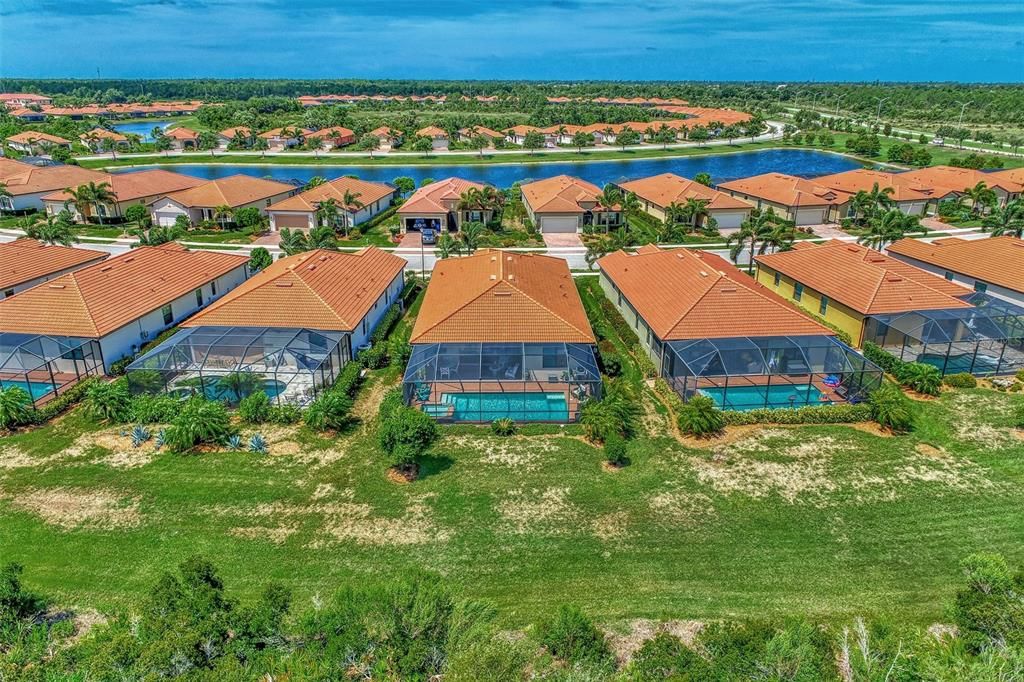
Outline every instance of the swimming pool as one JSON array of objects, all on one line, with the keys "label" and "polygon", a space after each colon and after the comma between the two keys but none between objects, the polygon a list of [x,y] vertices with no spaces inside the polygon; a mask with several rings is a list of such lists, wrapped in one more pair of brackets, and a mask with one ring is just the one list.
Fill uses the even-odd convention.
[{"label": "swimming pool", "polygon": [[742,386],[723,388],[707,388],[699,389],[700,393],[712,398],[720,409],[740,411],[762,408],[783,408],[828,404],[832,402],[821,399],[822,393],[816,386],[806,385]]},{"label": "swimming pool", "polygon": [[540,421],[569,422],[568,406],[565,394],[561,393],[453,393],[441,395],[441,404],[453,406],[451,419],[458,421],[488,422],[501,418],[509,418],[519,421]]},{"label": "swimming pool", "polygon": [[52,384],[47,382],[36,382],[16,380],[0,380],[0,388],[5,389],[16,387],[20,388],[28,393],[34,401],[52,392],[54,388]]},{"label": "swimming pool", "polygon": [[[219,386],[214,380],[210,379],[202,386],[202,392],[208,400],[227,401],[231,403],[237,403],[237,397],[232,390]],[[267,380],[264,385],[264,391],[271,399],[275,398],[285,390],[287,386],[284,382],[273,380]],[[198,386],[185,385],[179,384],[170,391],[171,395],[186,398],[198,392]]]},{"label": "swimming pool", "polygon": [[957,354],[946,356],[940,353],[924,353],[918,356],[917,361],[934,366],[942,371],[945,366],[945,374],[970,373],[977,375],[994,374],[998,368],[998,359],[985,355]]}]

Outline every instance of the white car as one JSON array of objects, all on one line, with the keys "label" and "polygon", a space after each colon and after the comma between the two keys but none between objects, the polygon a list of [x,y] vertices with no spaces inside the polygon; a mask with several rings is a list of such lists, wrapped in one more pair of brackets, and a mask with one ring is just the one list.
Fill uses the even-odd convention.
[{"label": "white car", "polygon": [[931,140],[931,144],[941,146],[945,145],[944,144],[944,139],[939,137],[936,137]]}]

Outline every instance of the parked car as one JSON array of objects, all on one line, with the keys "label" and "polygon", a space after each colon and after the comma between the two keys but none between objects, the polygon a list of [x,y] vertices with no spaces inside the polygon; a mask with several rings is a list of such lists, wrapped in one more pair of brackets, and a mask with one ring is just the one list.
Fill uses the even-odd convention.
[{"label": "parked car", "polygon": [[430,228],[425,228],[421,230],[421,235],[422,243],[426,245],[432,245],[436,243],[436,233],[434,229]]}]

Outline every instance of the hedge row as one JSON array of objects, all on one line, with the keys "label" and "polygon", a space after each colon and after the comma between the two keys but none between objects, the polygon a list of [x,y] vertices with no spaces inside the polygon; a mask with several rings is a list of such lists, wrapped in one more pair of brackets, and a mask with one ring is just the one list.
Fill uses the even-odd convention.
[{"label": "hedge row", "polygon": [[45,405],[32,411],[31,415],[32,423],[38,425],[54,418],[82,400],[91,386],[101,381],[100,377],[87,377],[79,382]]},{"label": "hedge row", "polygon": [[863,345],[863,353],[866,358],[883,369],[886,372],[893,376],[899,376],[905,364],[903,361],[886,351],[880,346],[870,341],[865,341]]}]

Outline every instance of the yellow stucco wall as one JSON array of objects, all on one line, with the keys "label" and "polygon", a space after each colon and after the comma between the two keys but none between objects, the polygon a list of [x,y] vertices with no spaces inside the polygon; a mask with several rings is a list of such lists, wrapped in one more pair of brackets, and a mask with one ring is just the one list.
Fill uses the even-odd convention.
[{"label": "yellow stucco wall", "polygon": [[865,316],[830,298],[824,315],[820,315],[821,293],[805,285],[800,301],[795,301],[793,297],[796,281],[784,274],[780,274],[779,286],[775,286],[775,270],[759,264],[757,268],[757,281],[817,316],[823,317],[826,321],[849,334],[855,346],[860,346]]}]

